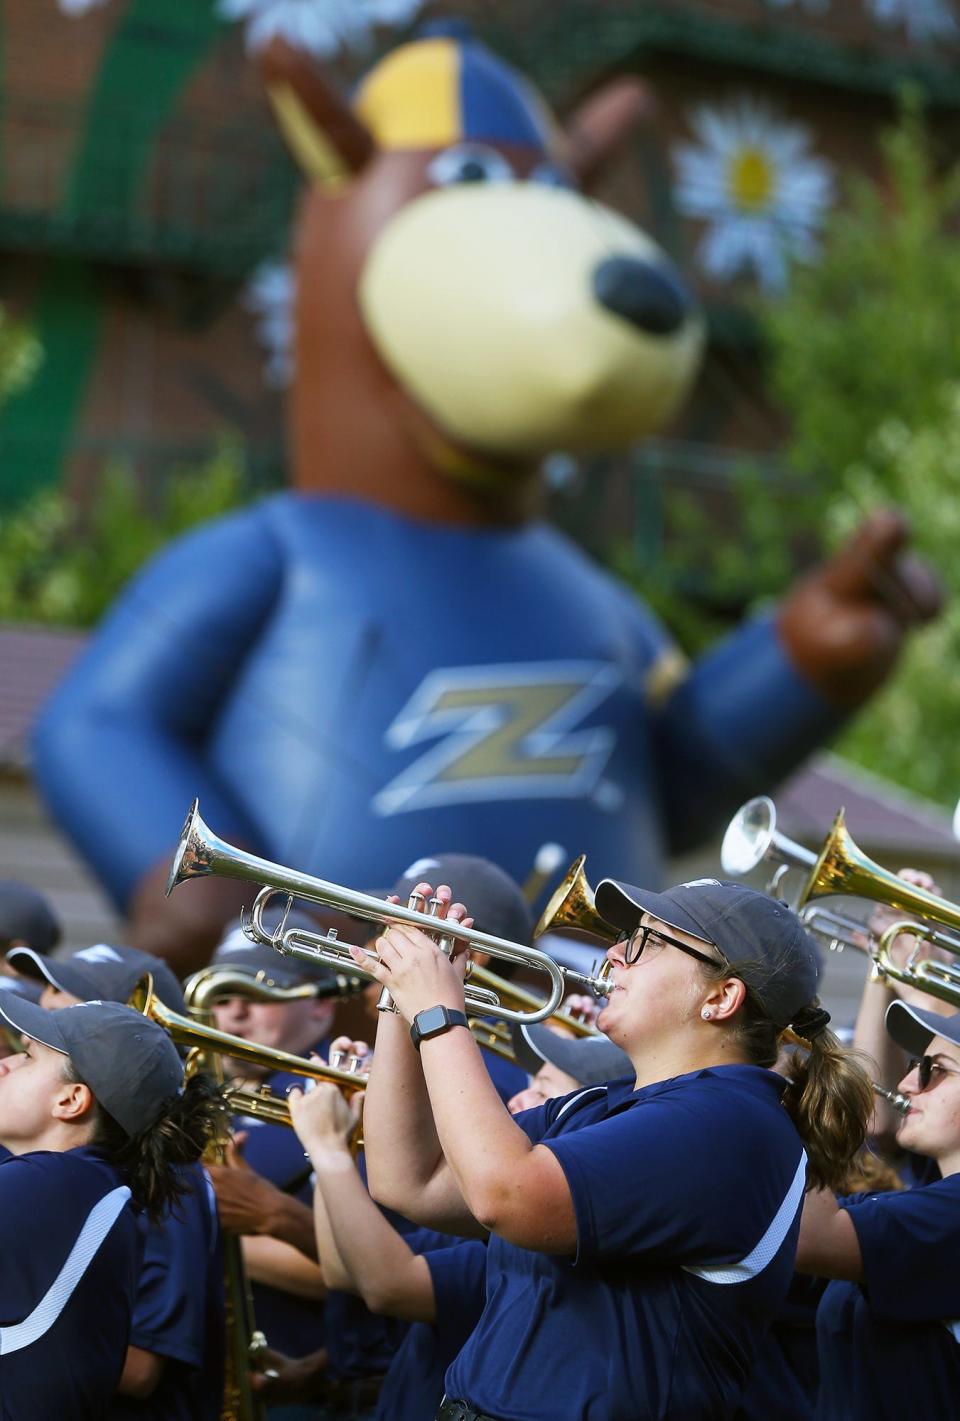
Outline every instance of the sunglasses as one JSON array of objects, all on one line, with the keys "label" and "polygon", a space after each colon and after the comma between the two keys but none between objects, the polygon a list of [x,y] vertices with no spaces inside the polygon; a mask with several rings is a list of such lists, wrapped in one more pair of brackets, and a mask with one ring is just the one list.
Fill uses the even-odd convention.
[{"label": "sunglasses", "polygon": [[908,1069],[917,1071],[920,1092],[925,1091],[931,1084],[934,1072],[946,1075],[951,1074],[960,1075],[960,1071],[943,1066],[932,1057],[926,1054],[920,1058],[911,1058]]},{"label": "sunglasses", "polygon": [[623,948],[624,963],[627,967],[634,965],[640,958],[648,941],[667,944],[698,960],[715,967],[725,965],[722,961],[696,949],[689,945],[665,934],[650,926],[639,926],[629,935],[622,938],[618,945]]}]

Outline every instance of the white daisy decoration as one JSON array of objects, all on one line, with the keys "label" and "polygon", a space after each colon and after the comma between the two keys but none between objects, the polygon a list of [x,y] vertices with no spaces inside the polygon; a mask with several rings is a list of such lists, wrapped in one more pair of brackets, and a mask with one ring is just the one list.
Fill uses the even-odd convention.
[{"label": "white daisy decoration", "polygon": [[866,0],[868,10],[879,23],[888,26],[904,26],[909,40],[919,42],[948,38],[960,39],[960,22],[955,5],[949,0]]},{"label": "white daisy decoration", "polygon": [[242,305],[254,315],[258,342],[265,349],[264,381],[271,389],[283,389],[291,384],[294,368],[293,350],[295,277],[291,264],[275,261],[263,262],[255,271],[243,292]]},{"label": "white daisy decoration", "polygon": [[362,43],[374,27],[380,25],[401,25],[414,18],[424,0],[218,0],[217,12],[223,19],[245,22],[245,38],[248,51],[256,52],[266,47],[273,38],[277,37],[320,58],[326,58]]},{"label": "white daisy decoration", "polygon": [[775,292],[785,287],[790,260],[810,260],[816,253],[817,235],[835,195],[832,164],[810,153],[811,135],[806,127],[781,119],[763,103],[746,97],[723,108],[703,106],[692,112],[689,122],[698,144],[679,144],[674,151],[677,176],[673,194],[677,211],[706,225],[697,253],[702,269],[715,280],[726,281],[751,270],[762,287]]}]

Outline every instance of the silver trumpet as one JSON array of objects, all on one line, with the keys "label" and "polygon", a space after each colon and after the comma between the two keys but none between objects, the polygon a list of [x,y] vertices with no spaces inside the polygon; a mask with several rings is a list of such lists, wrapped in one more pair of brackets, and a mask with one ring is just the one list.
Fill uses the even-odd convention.
[{"label": "silver trumpet", "polygon": [[910,1111],[911,1105],[909,1098],[898,1092],[889,1089],[873,1081],[873,1089],[876,1094],[887,1102],[898,1113],[905,1115]]},{"label": "silver trumpet", "polygon": [[[447,952],[457,944],[546,974],[550,991],[538,1008],[522,1012],[503,1005],[495,991],[465,986],[467,1008],[507,1021],[531,1024],[555,1015],[568,988],[586,989],[604,997],[608,991],[608,963],[604,963],[595,977],[560,965],[542,951],[448,921],[439,922],[433,914],[389,902],[262,859],[217,838],[204,822],[194,801],[186,820],[168,878],[167,893],[184,880],[208,876],[225,877],[262,884],[244,929],[254,941],[269,945],[283,954],[326,964],[336,970],[374,982],[373,973],[358,965],[350,954],[350,946],[332,932],[285,928],[285,918],[272,930],[263,921],[264,911],[275,892],[295,897],[381,925],[405,923],[429,934]],[[378,960],[375,952],[362,949],[372,964]]]}]

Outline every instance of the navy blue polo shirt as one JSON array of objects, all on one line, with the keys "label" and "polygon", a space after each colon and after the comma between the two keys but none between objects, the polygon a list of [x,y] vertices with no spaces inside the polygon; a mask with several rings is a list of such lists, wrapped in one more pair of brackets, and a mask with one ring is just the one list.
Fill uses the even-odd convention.
[{"label": "navy blue polo shirt", "polygon": [[388,1370],[380,1395],[376,1413],[377,1421],[426,1421],[436,1413],[444,1393],[444,1375],[451,1361],[465,1343],[482,1312],[485,1295],[486,1244],[478,1240],[464,1240],[426,1230],[416,1230],[405,1238],[414,1252],[424,1255],[430,1270],[437,1314],[434,1323],[412,1323]]},{"label": "navy blue polo shirt", "polygon": [[83,1147],[65,1152],[32,1152],[0,1163],[0,1409],[2,1421],[68,1416],[73,1421],[102,1421],[124,1366],[139,1263],[138,1233],[135,1212],[118,1170],[96,1149]]},{"label": "navy blue polo shirt", "polygon": [[787,1300],[774,1319],[769,1332],[759,1341],[750,1375],[735,1415],[735,1421],[813,1421],[819,1390],[816,1331],[817,1308],[827,1283],[822,1279],[796,1274],[791,1282]]},{"label": "navy blue polo shirt", "polygon": [[805,1158],[795,1128],[781,1105],[784,1079],[758,1067],[732,1065],[695,1072],[634,1091],[632,1079],[587,1089],[515,1117],[530,1138],[554,1151],[569,1184],[576,1216],[577,1246],[572,1256],[526,1250],[490,1236],[485,1307],[477,1328],[446,1374],[446,1394],[504,1421],[701,1421],[731,1417],[750,1369],[757,1342],[786,1296],[793,1270],[805,1174]]},{"label": "navy blue polo shirt", "polygon": [[[310,1165],[295,1131],[287,1127],[245,1116],[233,1118],[233,1128],[249,1133],[243,1153],[251,1168],[312,1209],[313,1192]],[[271,1347],[289,1356],[301,1356],[324,1346],[324,1301],[305,1298],[265,1284],[253,1283],[251,1287],[256,1324],[265,1334]],[[304,1077],[279,1070],[268,1076],[265,1082],[274,1093],[284,1099],[290,1087],[304,1088]],[[325,1039],[310,1049],[327,1060],[329,1042]]]},{"label": "navy blue polo shirt", "polygon": [[111,1421],[147,1421],[218,1421],[222,1403],[225,1330],[222,1259],[215,1196],[202,1166],[194,1165],[181,1171],[186,1187],[182,1197],[154,1224],[141,1215],[142,1256],[129,1343],[164,1359],[164,1368],[158,1385],[148,1399],[116,1397],[107,1414]]},{"label": "navy blue polo shirt", "polygon": [[854,1224],[864,1264],[861,1283],[834,1281],[827,1288],[818,1311],[817,1334],[821,1381],[817,1421],[879,1421],[913,1415],[929,1419],[960,1415],[960,1175],[954,1175],[909,1191],[849,1197],[841,1201]]}]

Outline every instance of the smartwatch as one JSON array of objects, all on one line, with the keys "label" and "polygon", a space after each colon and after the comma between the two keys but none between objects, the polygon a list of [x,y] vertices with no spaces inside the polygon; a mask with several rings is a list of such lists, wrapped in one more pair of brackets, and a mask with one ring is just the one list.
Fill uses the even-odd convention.
[{"label": "smartwatch", "polygon": [[417,1013],[410,1027],[411,1040],[418,1052],[422,1041],[445,1033],[455,1026],[468,1027],[468,1020],[463,1012],[442,1006],[436,1006]]}]

